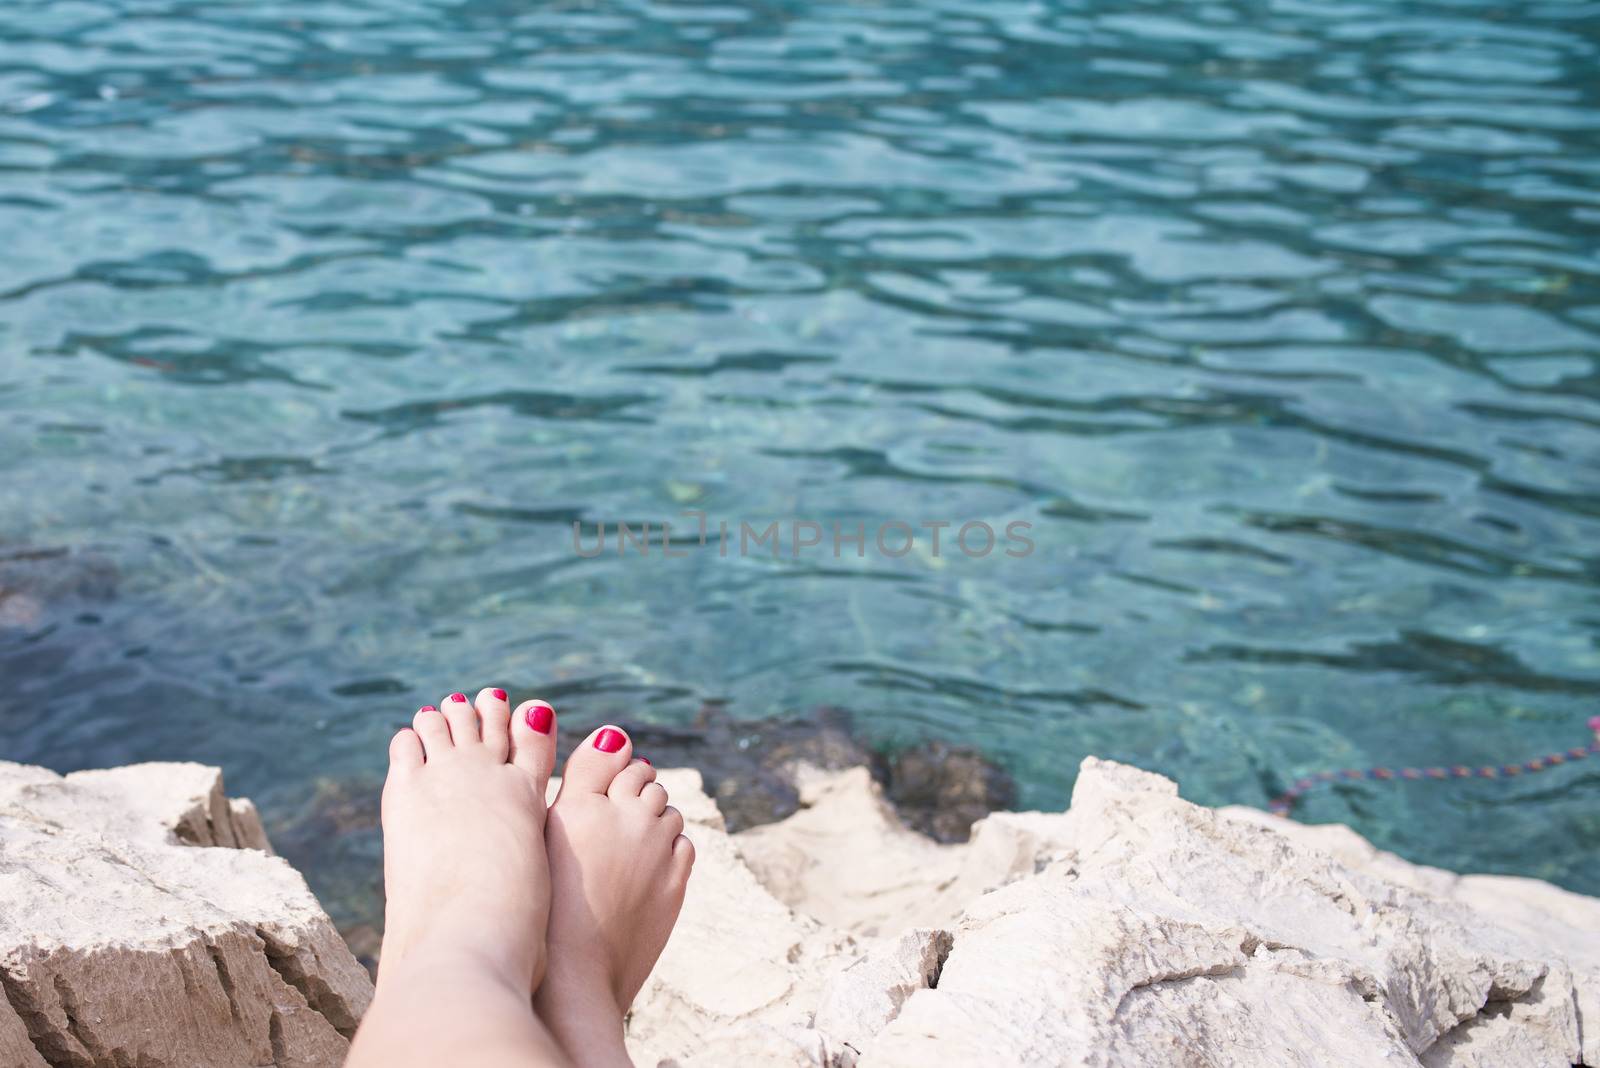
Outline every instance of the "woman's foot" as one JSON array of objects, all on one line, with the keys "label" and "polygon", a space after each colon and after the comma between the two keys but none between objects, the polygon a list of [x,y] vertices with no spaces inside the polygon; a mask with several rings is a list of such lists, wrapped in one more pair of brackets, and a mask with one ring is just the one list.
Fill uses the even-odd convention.
[{"label": "woman's foot", "polygon": [[599,729],[577,747],[566,765],[559,795],[551,807],[545,831],[554,890],[548,930],[549,969],[534,1001],[540,1016],[569,1054],[586,1066],[629,1065],[623,1039],[623,1018],[665,946],[681,906],[694,857],[694,847],[682,833],[685,824],[647,762],[633,758],[631,740],[617,727]]},{"label": "woman's foot", "polygon": [[545,792],[554,758],[553,722],[545,722],[545,731],[513,730],[505,691],[485,688],[471,704],[460,692],[416,713],[412,729],[401,731],[390,743],[390,770],[382,796],[386,920],[378,983],[380,994],[388,977],[404,969],[414,953],[447,948],[477,955],[506,979],[530,991],[542,978],[545,962],[545,932],[551,893],[544,840]]},{"label": "woman's foot", "polygon": [[416,713],[413,726],[390,742],[391,767],[381,803],[385,846],[386,927],[376,995],[353,1042],[346,1068],[433,1068],[437,1065],[471,1063],[477,1068],[557,1068],[571,1063],[546,1026],[533,1013],[528,993],[544,976],[551,887],[544,840],[545,792],[554,758],[554,717],[547,714],[512,722],[504,691],[486,688],[472,704],[460,693]]}]

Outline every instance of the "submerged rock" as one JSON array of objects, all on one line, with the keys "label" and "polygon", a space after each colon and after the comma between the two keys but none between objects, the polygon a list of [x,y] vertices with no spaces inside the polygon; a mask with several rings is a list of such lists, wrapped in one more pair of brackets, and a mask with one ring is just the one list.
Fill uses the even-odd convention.
[{"label": "submerged rock", "polygon": [[0,633],[9,628],[30,629],[41,623],[50,607],[65,603],[83,605],[109,600],[114,596],[119,576],[115,566],[107,559],[93,552],[76,551],[63,547],[0,545]]},{"label": "submerged rock", "polygon": [[1014,807],[1018,793],[1011,777],[974,748],[932,741],[898,752],[888,762],[886,791],[899,817],[915,829],[940,842],[967,842],[974,823],[993,812]]},{"label": "submerged rock", "polygon": [[298,873],[271,851],[251,803],[225,797],[219,772],[196,764],[148,764],[59,776],[43,769],[0,762],[0,1064],[32,1067],[70,1066],[332,1066],[341,1062],[373,988]]},{"label": "submerged rock", "polygon": [[278,813],[270,828],[272,840],[286,860],[311,877],[319,899],[362,964],[375,976],[383,917],[382,846],[380,819],[381,778],[364,776],[345,779],[319,779],[292,810]]},{"label": "submerged rock", "polygon": [[[792,770],[800,763],[830,769],[874,764],[877,756],[851,734],[849,713],[824,707],[811,715],[744,720],[729,717],[721,704],[706,704],[691,725],[675,726],[618,720],[633,738],[636,751],[649,757],[658,767],[694,768],[699,772],[707,794],[716,801],[726,827],[734,831],[773,822],[794,813],[801,805]],[[601,722],[562,720],[559,758],[564,761],[570,750]]]}]

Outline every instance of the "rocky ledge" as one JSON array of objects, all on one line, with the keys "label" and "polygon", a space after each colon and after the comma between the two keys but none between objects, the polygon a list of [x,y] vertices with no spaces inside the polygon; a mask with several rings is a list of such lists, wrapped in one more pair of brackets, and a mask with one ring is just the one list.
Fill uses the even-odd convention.
[{"label": "rocky ledge", "polygon": [[253,805],[225,798],[218,770],[193,764],[148,764],[62,776],[37,768],[0,762],[0,1066],[7,1068],[199,1068],[274,1065],[286,1068],[338,1065],[373,989],[298,872],[272,854]]},{"label": "rocky ledge", "polygon": [[[902,826],[865,768],[797,771],[798,810],[784,820],[731,835],[693,770],[661,775],[690,823],[700,857],[679,927],[629,1019],[629,1043],[640,1065],[925,1066],[929,1064],[1156,1066],[1410,1065],[1511,1068],[1600,1064],[1600,903],[1529,879],[1455,875],[1382,854],[1344,827],[1302,827],[1249,809],[1210,810],[1182,801],[1170,780],[1093,758],[1085,761],[1068,813],[995,813],[977,823],[968,843],[941,845]],[[336,1065],[371,989],[296,874],[271,855],[248,803],[225,801],[215,772],[189,765],[146,766],[66,776],[0,763],[0,1063],[26,1065]]]}]

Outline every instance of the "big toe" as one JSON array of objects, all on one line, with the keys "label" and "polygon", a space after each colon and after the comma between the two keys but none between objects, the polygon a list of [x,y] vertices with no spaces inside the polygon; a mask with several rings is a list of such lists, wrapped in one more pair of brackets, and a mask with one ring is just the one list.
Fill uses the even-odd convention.
[{"label": "big toe", "polygon": [[595,793],[605,793],[615,777],[628,766],[632,758],[632,743],[625,731],[618,727],[607,725],[596,730],[575,748],[568,760],[562,777],[562,791],[573,790]]}]

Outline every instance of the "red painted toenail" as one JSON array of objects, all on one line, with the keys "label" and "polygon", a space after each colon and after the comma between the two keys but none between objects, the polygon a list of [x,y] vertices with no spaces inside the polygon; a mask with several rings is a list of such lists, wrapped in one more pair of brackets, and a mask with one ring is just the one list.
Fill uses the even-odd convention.
[{"label": "red painted toenail", "polygon": [[453,702],[465,703],[467,699],[463,693],[452,693],[449,699]]},{"label": "red painted toenail", "polygon": [[496,688],[491,690],[491,696],[497,700],[503,701],[507,700],[507,693],[502,689]]},{"label": "red painted toenail", "polygon": [[438,710],[434,706],[430,705],[428,706],[424,706],[418,711],[422,712],[436,711]]},{"label": "red painted toenail", "polygon": [[607,727],[597,735],[594,741],[595,747],[603,752],[614,753],[620,750],[626,742],[626,737],[622,732]]},{"label": "red painted toenail", "polygon": [[549,733],[553,722],[553,711],[550,707],[542,705],[532,705],[525,711],[525,722],[530,729],[541,734]]},{"label": "red painted toenail", "polygon": [[647,758],[641,757],[636,758],[647,765],[653,766],[651,761]]}]

